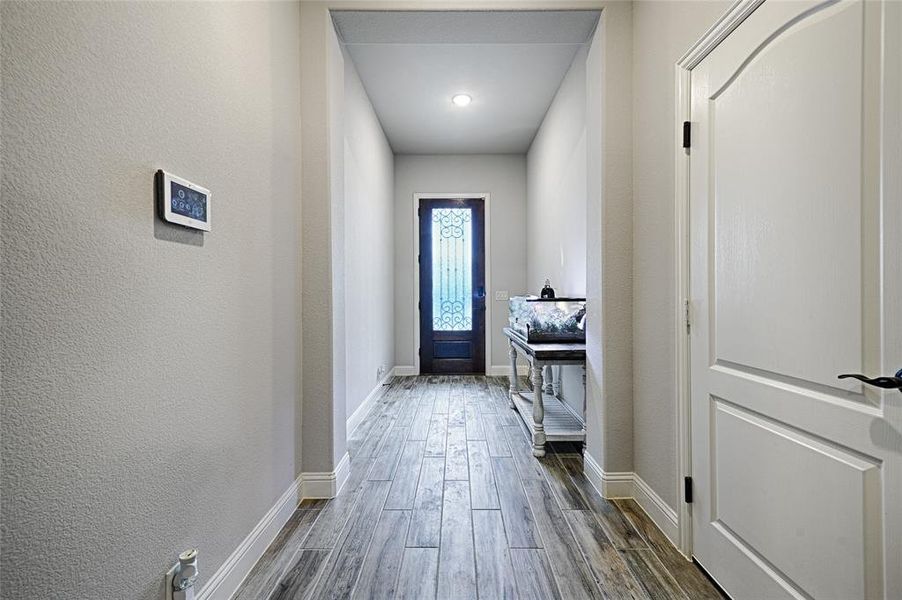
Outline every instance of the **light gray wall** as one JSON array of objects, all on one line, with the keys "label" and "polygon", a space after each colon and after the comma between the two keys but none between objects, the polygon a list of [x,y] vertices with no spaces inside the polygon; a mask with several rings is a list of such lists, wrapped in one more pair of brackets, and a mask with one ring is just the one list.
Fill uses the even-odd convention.
[{"label": "light gray wall", "polygon": [[346,372],[347,414],[349,418],[378,383],[377,370],[382,369],[386,373],[394,364],[394,223],[394,155],[351,60],[345,53],[344,103],[345,247]]},{"label": "light gray wall", "polygon": [[632,34],[632,3],[614,2],[606,6],[592,40],[587,59],[587,106],[586,141],[588,165],[587,199],[587,451],[606,472],[633,471],[632,413],[632,150],[632,91],[631,78]]},{"label": "light gray wall", "polygon": [[398,155],[395,159],[395,361],[397,365],[414,366],[414,320],[418,315],[414,302],[414,242],[415,212],[413,194],[418,193],[486,192],[492,194],[487,209],[489,213],[491,288],[487,290],[487,302],[491,311],[492,350],[486,357],[486,367],[508,365],[507,343],[501,331],[508,319],[508,302],[494,300],[494,290],[506,290],[513,294],[522,294],[526,288],[526,157],[522,155]]},{"label": "light gray wall", "polygon": [[527,156],[527,234],[531,242],[527,247],[527,284],[532,293],[538,294],[546,278],[550,278],[558,296],[584,296],[586,284],[586,192],[587,178],[586,139],[586,46],[577,53],[529,149]]},{"label": "light gray wall", "polygon": [[344,145],[343,122],[344,65],[341,51],[326,4],[304,1],[300,6],[301,142],[302,284],[301,289],[303,358],[302,362],[303,404],[302,451],[304,472],[333,472],[346,452],[346,369],[344,287]]},{"label": "light gray wall", "polygon": [[[577,53],[548,110],[527,154],[527,235],[530,242],[527,246],[527,274],[528,292],[538,295],[546,278],[550,279],[557,296],[586,297],[586,220],[587,198],[586,113],[586,70],[588,44]],[[582,411],[584,394],[582,367],[560,367],[563,399],[578,412]]]},{"label": "light gray wall", "polygon": [[[298,324],[299,72],[298,5],[289,3],[2,2],[2,15],[2,372],[2,586],[4,598],[119,598],[157,600],[163,597],[163,576],[182,549],[199,546],[203,585],[292,482],[299,470],[295,455],[299,372]],[[152,177],[162,167],[212,190],[214,231],[206,234],[160,223],[155,214]]]},{"label": "light gray wall", "polygon": [[[346,273],[346,210],[344,193],[345,181],[344,169],[345,147],[344,127],[345,123],[344,103],[345,73],[343,53],[334,26],[327,27],[326,53],[327,81],[326,89],[328,110],[323,120],[329,122],[328,141],[329,162],[327,171],[329,190],[328,200],[330,221],[325,231],[329,231],[331,251],[330,259],[331,307],[331,370],[332,393],[306,397],[310,403],[320,403],[325,398],[331,398],[333,418],[332,469],[327,466],[326,471],[334,471],[346,453],[347,348]],[[305,367],[315,368],[320,359],[312,353],[307,353]],[[320,224],[315,221],[305,221],[306,225],[315,227]],[[307,248],[313,241],[305,236],[304,243]],[[306,120],[302,125],[302,132],[310,123]],[[310,322],[304,320],[305,329],[310,328]],[[302,154],[308,150],[302,148]],[[302,58],[307,56],[302,51]]]},{"label": "light gray wall", "polygon": [[633,245],[633,287],[634,309],[633,330],[635,471],[672,507],[677,507],[679,479],[676,442],[676,385],[674,331],[675,324],[674,187],[674,152],[675,96],[674,63],[729,6],[731,1],[695,2],[640,1],[634,3],[633,74],[633,126],[634,134],[633,157],[634,232]]}]

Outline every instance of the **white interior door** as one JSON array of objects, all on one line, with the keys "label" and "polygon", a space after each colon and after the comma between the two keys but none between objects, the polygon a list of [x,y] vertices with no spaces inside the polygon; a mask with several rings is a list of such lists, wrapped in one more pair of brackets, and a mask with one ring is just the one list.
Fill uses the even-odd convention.
[{"label": "white interior door", "polygon": [[842,373],[893,376],[902,364],[902,2],[764,2],[691,71],[690,230],[692,472],[695,492],[692,510],[694,556],[734,598],[902,598],[902,392],[876,388],[836,376]]}]

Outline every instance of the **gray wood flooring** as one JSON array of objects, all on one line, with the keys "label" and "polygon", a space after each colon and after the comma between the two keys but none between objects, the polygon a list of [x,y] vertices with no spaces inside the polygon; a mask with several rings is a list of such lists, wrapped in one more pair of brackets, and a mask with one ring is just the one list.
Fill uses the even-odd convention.
[{"label": "gray wood flooring", "polygon": [[460,376],[394,377],[370,414],[348,440],[352,474],[336,499],[304,501],[249,575],[235,597],[240,600],[351,598],[356,599],[468,600],[521,599],[718,599],[723,597],[694,564],[685,560],[633,501],[608,501],[599,496],[584,474],[581,454],[573,444],[553,445],[544,459],[534,458],[523,426],[507,404],[507,378]]}]

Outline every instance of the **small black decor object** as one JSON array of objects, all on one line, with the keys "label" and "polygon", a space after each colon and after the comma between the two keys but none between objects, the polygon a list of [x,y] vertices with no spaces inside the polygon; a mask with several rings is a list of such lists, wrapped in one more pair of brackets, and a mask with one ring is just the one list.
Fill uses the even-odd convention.
[{"label": "small black decor object", "polygon": [[544,299],[551,299],[555,298],[555,290],[551,287],[549,279],[546,279],[544,287],[542,288],[540,296]]}]

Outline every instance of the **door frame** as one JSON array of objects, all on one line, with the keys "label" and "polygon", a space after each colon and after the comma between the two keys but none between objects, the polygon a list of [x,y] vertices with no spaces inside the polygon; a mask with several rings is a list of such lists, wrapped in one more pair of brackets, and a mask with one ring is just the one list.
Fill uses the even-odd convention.
[{"label": "door frame", "polygon": [[492,344],[492,310],[494,306],[494,297],[491,285],[491,227],[490,194],[485,192],[479,193],[469,193],[456,192],[452,193],[413,193],[412,198],[413,240],[413,249],[411,266],[413,273],[413,302],[412,307],[414,370],[416,375],[420,375],[420,354],[418,350],[420,343],[420,312],[418,306],[420,301],[419,252],[420,247],[419,234],[419,220],[418,207],[421,199],[482,199],[484,203],[484,263],[486,298],[485,323],[485,366],[486,374],[490,373],[492,366],[491,348]]},{"label": "door frame", "polygon": [[674,171],[675,273],[674,305],[675,311],[675,355],[677,400],[676,428],[677,436],[677,495],[680,504],[677,511],[679,535],[676,547],[691,560],[693,549],[691,505],[685,500],[683,478],[692,476],[691,433],[690,352],[688,328],[692,321],[692,308],[689,298],[690,266],[689,180],[691,148],[683,148],[683,122],[691,119],[691,71],[766,0],[737,0],[675,64],[675,108],[674,131],[675,167]]}]

